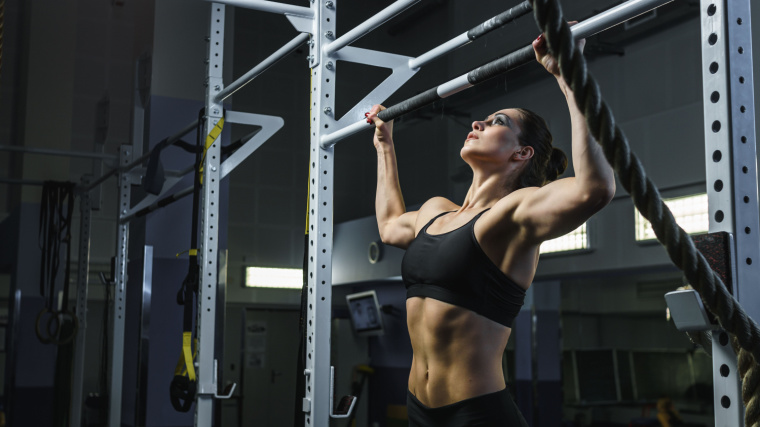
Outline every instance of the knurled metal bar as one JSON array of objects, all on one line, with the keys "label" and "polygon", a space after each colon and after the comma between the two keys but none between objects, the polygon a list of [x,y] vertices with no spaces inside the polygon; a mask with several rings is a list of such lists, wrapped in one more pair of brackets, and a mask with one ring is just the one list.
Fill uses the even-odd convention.
[{"label": "knurled metal bar", "polygon": [[[456,78],[385,109],[379,113],[378,117],[384,121],[389,121],[420,108],[452,95],[530,62],[534,61],[535,55],[531,44],[490,62]],[[673,0],[630,0],[623,3],[573,26],[571,31],[578,37],[583,38],[588,37],[648,11],[668,3]],[[374,125],[369,125],[362,119],[353,124],[323,136],[321,143],[324,147],[332,146],[340,140],[364,129],[372,129]]]},{"label": "knurled metal bar", "polygon": [[[637,157],[632,153],[622,130],[617,126],[609,106],[603,100],[598,85],[592,75],[588,73],[585,59],[576,45],[573,34],[565,20],[558,0],[533,0],[534,13],[539,29],[545,34],[548,46],[558,59],[560,71],[575,93],[577,103],[583,112],[590,132],[602,147],[606,157],[615,170],[623,186],[630,194],[637,209],[651,222],[657,238],[664,246],[673,263],[681,269],[689,282],[701,295],[705,303],[718,318],[722,327],[735,336],[740,348],[739,357],[754,357],[755,363],[749,370],[758,370],[756,361],[760,359],[760,329],[755,321],[750,318],[729,292],[717,274],[713,272],[701,253],[697,251],[691,238],[676,222],[671,212],[663,202],[655,185],[647,176]],[[747,426],[754,426],[759,420],[752,417],[757,413],[747,410],[745,422]],[[743,387],[744,395],[754,384],[748,384],[746,375]]]},{"label": "knurled metal bar", "polygon": [[466,32],[431,50],[409,61],[409,67],[413,69],[418,68],[425,65],[431,61],[438,58],[483,36],[510,23],[532,11],[532,7],[529,0],[524,1],[502,13],[493,17],[486,21],[472,28]]}]

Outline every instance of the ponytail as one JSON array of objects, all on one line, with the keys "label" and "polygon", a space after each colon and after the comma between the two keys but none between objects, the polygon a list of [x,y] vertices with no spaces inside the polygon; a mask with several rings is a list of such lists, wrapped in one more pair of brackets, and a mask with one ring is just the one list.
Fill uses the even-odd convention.
[{"label": "ponytail", "polygon": [[553,181],[566,170],[568,162],[565,153],[561,150],[553,146],[551,153],[547,166],[546,171],[546,183]]},{"label": "ponytail", "polygon": [[534,154],[520,175],[517,188],[534,187],[539,187],[554,180],[565,171],[568,162],[565,153],[561,150],[552,146],[553,138],[544,119],[534,112],[523,108],[517,108],[521,116],[519,141],[521,145],[533,147]]}]

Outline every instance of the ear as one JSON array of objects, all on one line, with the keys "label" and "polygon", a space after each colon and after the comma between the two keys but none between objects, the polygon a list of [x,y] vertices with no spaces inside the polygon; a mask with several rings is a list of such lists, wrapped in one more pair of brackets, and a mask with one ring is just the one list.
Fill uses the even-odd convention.
[{"label": "ear", "polygon": [[533,157],[534,153],[534,149],[532,147],[528,146],[523,146],[519,151],[514,154],[514,158],[517,160],[528,160]]}]

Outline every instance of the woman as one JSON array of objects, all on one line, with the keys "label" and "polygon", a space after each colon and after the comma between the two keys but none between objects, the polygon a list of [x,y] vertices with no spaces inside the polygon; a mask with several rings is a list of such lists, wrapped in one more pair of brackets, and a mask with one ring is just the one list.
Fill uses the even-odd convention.
[{"label": "woman", "polygon": [[556,79],[567,100],[572,124],[572,152],[575,177],[554,181],[567,165],[565,154],[551,146],[551,136],[543,119],[528,110],[510,109],[498,111],[484,120],[474,122],[461,150],[461,156],[473,169],[473,181],[463,203],[458,205],[442,197],[430,198],[418,211],[406,212],[400,189],[392,137],[392,122],[385,123],[376,116],[383,107],[376,104],[368,115],[376,126],[374,142],[378,155],[378,181],[376,199],[376,212],[381,240],[387,244],[407,249],[402,266],[402,273],[407,290],[407,323],[413,349],[413,358],[408,384],[408,409],[410,426],[510,426],[527,424],[506,390],[501,362],[512,324],[536,272],[540,243],[572,231],[609,203],[615,192],[613,171],[605,160],[600,146],[591,137],[569,86],[559,74],[557,62],[547,51],[545,41],[540,37],[532,43],[538,60]]}]

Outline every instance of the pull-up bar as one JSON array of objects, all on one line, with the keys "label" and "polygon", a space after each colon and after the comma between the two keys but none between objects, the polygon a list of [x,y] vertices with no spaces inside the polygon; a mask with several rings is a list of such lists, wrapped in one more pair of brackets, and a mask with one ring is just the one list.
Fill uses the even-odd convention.
[{"label": "pull-up bar", "polygon": [[[384,121],[389,121],[434,102],[447,97],[525,64],[535,59],[532,44],[488,63],[450,81],[433,88],[381,111],[377,116]],[[571,27],[571,31],[576,38],[586,38],[626,21],[634,17],[668,3],[674,0],[630,0]],[[321,138],[320,145],[324,148],[331,147],[339,141],[364,129],[372,128],[364,119]]]},{"label": "pull-up bar", "polygon": [[29,154],[49,155],[58,156],[71,157],[88,158],[106,160],[113,160],[117,159],[117,156],[110,154],[90,152],[82,152],[61,150],[41,148],[21,146],[14,146],[0,145],[0,151],[19,152]]},{"label": "pull-up bar", "polygon": [[153,151],[160,146],[162,148],[173,144],[180,140],[180,138],[194,129],[198,127],[198,120],[195,120],[180,131],[166,139],[166,140],[159,144],[139,158],[124,166],[120,166],[110,170],[87,186],[82,188],[82,191],[89,191],[95,188],[107,179],[117,173],[117,172],[130,170],[136,166],[141,164],[150,157]]},{"label": "pull-up bar", "polygon": [[398,0],[370,18],[365,21],[331,43],[323,47],[324,53],[329,55],[346,46],[360,38],[394,17],[421,0]]},{"label": "pull-up bar", "polygon": [[433,60],[458,48],[468,44],[476,39],[481,37],[531,12],[532,6],[529,0],[526,0],[521,3],[496,16],[495,16],[464,33],[437,47],[409,61],[409,69],[417,69]]},{"label": "pull-up bar", "polygon": [[217,3],[267,12],[298,16],[309,18],[313,18],[314,14],[311,8],[286,4],[278,2],[262,0],[207,0]]},{"label": "pull-up bar", "polygon": [[272,66],[289,53],[305,42],[309,37],[309,33],[301,33],[279,49],[237,80],[226,87],[215,96],[214,103],[220,103]]},{"label": "pull-up bar", "polygon": [[19,179],[5,178],[0,178],[0,184],[19,185],[41,186],[44,185],[44,181],[36,180]]}]

